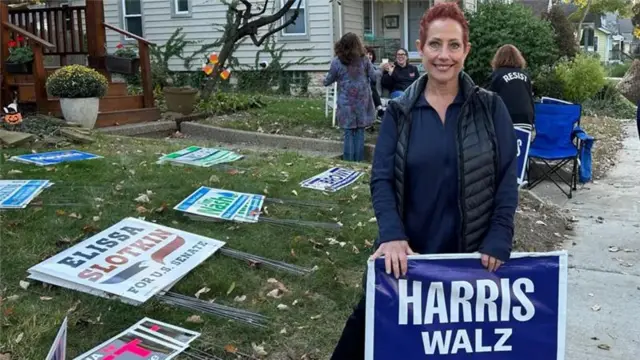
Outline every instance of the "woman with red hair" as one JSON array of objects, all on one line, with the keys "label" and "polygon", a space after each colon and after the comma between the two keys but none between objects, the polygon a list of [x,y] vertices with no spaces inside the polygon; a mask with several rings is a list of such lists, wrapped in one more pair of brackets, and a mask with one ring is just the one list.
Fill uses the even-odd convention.
[{"label": "woman with red hair", "polygon": [[[386,110],[375,149],[371,178],[372,201],[379,228],[379,234],[372,259],[384,256],[386,272],[398,278],[407,274],[407,256],[413,254],[482,253],[479,265],[495,272],[510,256],[513,241],[514,219],[518,196],[515,131],[505,104],[497,94],[478,87],[462,69],[470,49],[468,24],[457,3],[438,3],[426,12],[421,19],[419,39],[416,45],[427,73],[419,78],[398,98],[391,100]],[[348,319],[332,358],[336,360],[359,360],[364,358],[365,340],[365,295]]]}]

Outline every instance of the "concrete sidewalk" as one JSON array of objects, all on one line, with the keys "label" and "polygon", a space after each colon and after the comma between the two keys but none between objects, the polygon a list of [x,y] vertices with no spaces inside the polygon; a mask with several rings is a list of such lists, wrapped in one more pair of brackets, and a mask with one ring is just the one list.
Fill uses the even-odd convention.
[{"label": "concrete sidewalk", "polygon": [[579,220],[576,225],[576,236],[566,245],[569,255],[566,360],[627,360],[640,359],[640,142],[635,126],[625,125],[627,133],[619,163],[611,170],[606,178],[574,193],[574,197],[565,204]]}]

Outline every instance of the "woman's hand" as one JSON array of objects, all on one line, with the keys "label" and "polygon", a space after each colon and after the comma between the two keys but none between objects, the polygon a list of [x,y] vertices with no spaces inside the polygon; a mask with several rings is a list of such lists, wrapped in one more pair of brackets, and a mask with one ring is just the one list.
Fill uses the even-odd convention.
[{"label": "woman's hand", "polygon": [[491,272],[497,271],[498,269],[503,263],[502,261],[498,259],[486,254],[482,254],[481,259],[482,265],[486,268]]},{"label": "woman's hand", "polygon": [[396,241],[392,241],[381,244],[377,251],[371,256],[371,259],[375,259],[381,256],[385,256],[385,265],[386,273],[390,275],[392,268],[396,279],[400,277],[400,274],[406,275],[408,269],[407,260],[407,255],[413,255],[414,253],[409,246],[408,242],[404,240],[398,240]]}]

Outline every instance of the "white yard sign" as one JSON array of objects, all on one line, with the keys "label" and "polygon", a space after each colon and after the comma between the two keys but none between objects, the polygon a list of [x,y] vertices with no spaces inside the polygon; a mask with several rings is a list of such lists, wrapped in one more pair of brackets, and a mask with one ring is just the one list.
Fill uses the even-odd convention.
[{"label": "white yard sign", "polygon": [[167,289],[223,246],[224,242],[134,218],[126,218],[113,226],[29,269],[30,277],[37,280],[101,296],[109,294],[118,296],[124,301],[135,305],[143,303],[161,291]]}]

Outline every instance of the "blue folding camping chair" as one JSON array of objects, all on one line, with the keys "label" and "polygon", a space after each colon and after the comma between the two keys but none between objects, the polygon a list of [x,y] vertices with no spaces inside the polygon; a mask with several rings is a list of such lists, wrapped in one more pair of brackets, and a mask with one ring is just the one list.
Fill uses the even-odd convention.
[{"label": "blue folding camping chair", "polygon": [[[579,166],[580,146],[579,135],[584,134],[583,130],[579,127],[581,114],[581,105],[569,103],[559,100],[555,101],[547,99],[544,103],[535,103],[536,135],[534,140],[530,145],[527,175],[528,179],[528,188],[532,189],[546,179],[551,180],[568,198],[572,198],[572,192],[577,189],[577,185]],[[536,179],[531,179],[531,168],[532,162],[541,162],[545,168],[542,176]],[[568,164],[571,164],[571,174],[568,180],[561,170]],[[559,180],[570,187],[568,192],[562,187]]]}]

